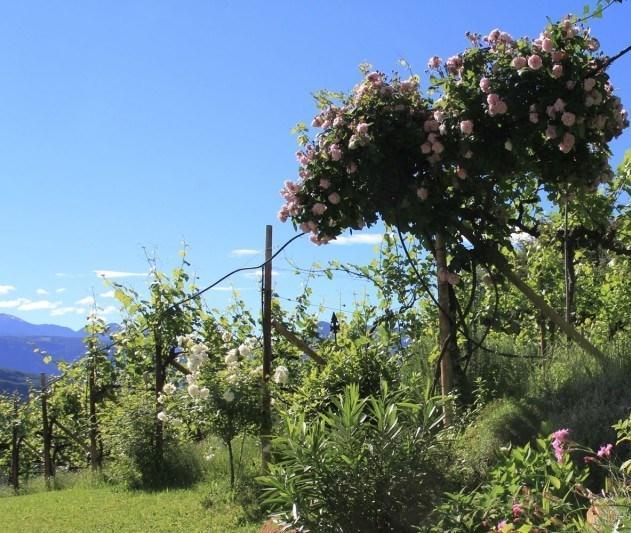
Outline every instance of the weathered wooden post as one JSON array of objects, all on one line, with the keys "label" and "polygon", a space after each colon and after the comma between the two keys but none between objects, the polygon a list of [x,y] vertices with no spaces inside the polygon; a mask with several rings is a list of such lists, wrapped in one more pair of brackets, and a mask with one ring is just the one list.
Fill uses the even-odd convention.
[{"label": "weathered wooden post", "polygon": [[262,405],[261,436],[262,464],[263,470],[267,469],[267,466],[271,460],[271,441],[270,437],[272,432],[271,403],[271,398],[269,384],[271,375],[272,357],[271,326],[272,275],[272,226],[267,224],[266,229],[265,260],[263,271],[263,307],[262,311],[263,345],[263,358]]}]

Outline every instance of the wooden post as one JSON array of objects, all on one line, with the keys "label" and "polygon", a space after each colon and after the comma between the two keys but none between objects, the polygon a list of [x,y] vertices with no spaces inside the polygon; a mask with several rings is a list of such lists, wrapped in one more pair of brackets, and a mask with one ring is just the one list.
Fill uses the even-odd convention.
[{"label": "wooden post", "polygon": [[42,428],[44,463],[44,478],[47,489],[50,489],[50,485],[51,479],[54,475],[52,466],[51,451],[51,439],[52,433],[48,417],[47,402],[47,378],[46,373],[40,373],[41,394],[42,416]]},{"label": "wooden post", "polygon": [[19,448],[20,444],[19,435],[19,401],[17,395],[14,399],[14,409],[12,425],[11,462],[11,484],[16,494],[18,493],[19,489]]},{"label": "wooden post", "polygon": [[89,447],[90,463],[92,471],[94,472],[99,469],[100,465],[100,456],[99,456],[97,443],[98,437],[98,431],[95,393],[96,363],[93,357],[92,365],[89,371],[88,381],[89,407],[89,435],[90,443]]},{"label": "wooden post", "polygon": [[593,345],[584,337],[570,324],[524,281],[512,270],[506,259],[497,249],[495,245],[489,246],[479,238],[468,228],[464,224],[459,224],[458,228],[462,235],[466,238],[479,250],[483,250],[487,253],[487,257],[502,274],[522,292],[541,313],[555,324],[564,333],[583,349],[592,355],[602,364],[606,358],[604,354]]},{"label": "wooden post", "polygon": [[263,275],[263,304],[262,308],[263,348],[263,363],[262,410],[261,433],[260,437],[262,454],[262,464],[263,470],[266,470],[268,465],[271,460],[271,442],[270,438],[272,431],[271,406],[271,398],[269,384],[271,375],[272,363],[271,320],[272,280],[272,226],[267,224],[266,229],[265,260]]},{"label": "wooden post", "polygon": [[[450,306],[449,297],[449,285],[445,276],[447,272],[446,252],[443,238],[441,234],[437,233],[435,237],[435,256],[437,272],[439,331],[440,363],[440,374],[441,392],[444,397],[452,392],[453,388],[453,370],[451,352],[449,345],[451,341],[452,333],[452,318],[449,313]],[[452,407],[449,403],[445,404],[444,417],[445,425],[449,426],[452,422]]]}]

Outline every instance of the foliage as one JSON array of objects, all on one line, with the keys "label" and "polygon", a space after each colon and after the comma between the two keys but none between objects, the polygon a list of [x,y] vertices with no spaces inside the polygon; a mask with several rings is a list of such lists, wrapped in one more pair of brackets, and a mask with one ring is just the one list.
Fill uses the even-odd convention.
[{"label": "foliage", "polygon": [[446,501],[436,509],[437,522],[434,530],[442,532],[489,531],[534,531],[536,527],[549,531],[581,531],[579,519],[586,509],[587,500],[580,494],[580,484],[587,479],[587,470],[567,460],[559,462],[552,456],[548,442],[538,438],[533,447],[529,444],[506,451],[491,472],[488,481],[473,491],[463,490],[457,493],[446,493]]},{"label": "foliage", "polygon": [[278,512],[278,518],[292,525],[319,531],[406,531],[431,509],[441,483],[441,467],[447,459],[439,425],[442,419],[439,398],[426,397],[424,403],[410,403],[401,392],[391,391],[384,382],[379,395],[361,398],[358,385],[350,385],[336,398],[332,409],[308,421],[303,414],[284,418],[284,431],[273,440],[273,447],[276,460],[270,467],[270,474],[259,478],[264,487],[264,502]]}]

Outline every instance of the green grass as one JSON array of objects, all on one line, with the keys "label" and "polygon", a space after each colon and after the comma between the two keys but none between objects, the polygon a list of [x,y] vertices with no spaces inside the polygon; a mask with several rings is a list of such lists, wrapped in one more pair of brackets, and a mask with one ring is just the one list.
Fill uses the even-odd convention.
[{"label": "green grass", "polygon": [[249,522],[244,516],[241,506],[232,500],[224,484],[205,483],[189,490],[174,490],[158,492],[120,491],[110,487],[83,488],[79,487],[63,490],[0,498],[0,516],[2,520],[1,531],[59,533],[104,532],[255,532],[260,530],[260,523]]}]

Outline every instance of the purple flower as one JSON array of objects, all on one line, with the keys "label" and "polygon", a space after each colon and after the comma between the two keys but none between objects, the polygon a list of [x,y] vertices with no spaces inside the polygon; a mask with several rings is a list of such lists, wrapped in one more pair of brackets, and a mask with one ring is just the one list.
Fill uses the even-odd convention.
[{"label": "purple flower", "polygon": [[601,446],[598,452],[597,451],[597,456],[600,458],[606,459],[610,458],[612,449],[613,449],[613,444],[609,443],[609,444]]}]

